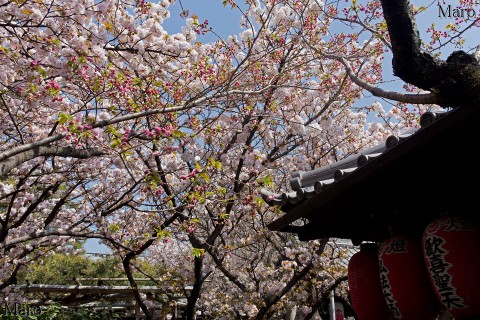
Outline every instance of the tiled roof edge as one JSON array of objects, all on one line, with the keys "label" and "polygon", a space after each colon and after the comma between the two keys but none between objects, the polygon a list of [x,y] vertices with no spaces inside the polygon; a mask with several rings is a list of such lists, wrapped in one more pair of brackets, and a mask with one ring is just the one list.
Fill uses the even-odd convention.
[{"label": "tiled roof edge", "polygon": [[311,198],[329,186],[355,171],[369,162],[377,158],[406,139],[414,135],[417,131],[421,130],[449,113],[448,111],[429,112],[424,113],[420,118],[420,128],[410,128],[397,135],[391,135],[384,142],[370,148],[349,156],[337,162],[309,171],[298,171],[293,173],[290,181],[290,185],[293,191],[279,194],[275,194],[262,189],[261,194],[264,200],[270,205],[279,205],[283,207],[296,204],[305,199]]}]

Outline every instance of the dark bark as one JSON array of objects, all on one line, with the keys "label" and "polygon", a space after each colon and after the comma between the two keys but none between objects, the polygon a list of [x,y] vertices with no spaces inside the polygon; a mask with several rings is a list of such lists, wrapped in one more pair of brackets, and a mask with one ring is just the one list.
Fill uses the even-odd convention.
[{"label": "dark bark", "polygon": [[204,256],[197,256],[194,258],[195,274],[195,281],[192,289],[187,299],[186,318],[188,320],[194,320],[196,317],[196,305],[199,298],[200,298],[202,286],[203,286],[204,278],[202,274],[203,270]]},{"label": "dark bark", "polygon": [[137,283],[134,278],[131,269],[131,261],[135,259],[139,255],[149,248],[154,242],[154,239],[150,239],[145,242],[137,251],[132,251],[128,252],[122,262],[123,267],[131,287],[133,289],[134,297],[137,303],[145,315],[145,320],[152,320],[153,317],[148,308],[143,301],[143,299],[139,292]]},{"label": "dark bark", "polygon": [[394,74],[406,82],[425,90],[431,91],[438,95],[441,107],[458,107],[462,106],[473,107],[480,105],[480,67],[477,60],[473,56],[461,51],[454,51],[446,61],[436,59],[429,54],[421,51],[421,42],[409,0],[381,0],[384,16],[387,24],[391,42],[393,56],[392,63]]}]

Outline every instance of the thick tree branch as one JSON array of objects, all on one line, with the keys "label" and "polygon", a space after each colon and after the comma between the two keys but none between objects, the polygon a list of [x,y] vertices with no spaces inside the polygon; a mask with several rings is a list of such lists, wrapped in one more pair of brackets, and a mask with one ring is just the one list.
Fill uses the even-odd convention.
[{"label": "thick tree branch", "polygon": [[[129,251],[125,256],[122,261],[122,263],[124,270],[134,294],[134,298],[144,313],[147,320],[153,319],[153,317],[149,310],[147,306],[143,301],[143,299],[140,294],[137,283],[133,276],[131,269],[132,261],[153,245],[158,238],[154,237],[147,240],[134,251]],[[180,212],[176,212],[171,219],[168,220],[161,224],[161,229],[168,227],[178,216]]]},{"label": "thick tree branch", "polygon": [[77,182],[74,186],[70,187],[62,197],[55,205],[50,212],[46,218],[44,222],[44,226],[47,227],[55,218],[64,204],[66,203],[68,198],[73,191],[81,184],[81,182]]},{"label": "thick tree branch", "polygon": [[43,139],[16,147],[13,148],[4,152],[0,153],[0,161],[2,161],[6,159],[16,155],[33,149],[42,146],[47,145],[55,141],[61,140],[64,136],[63,134],[58,134],[56,135],[47,137]]},{"label": "thick tree branch", "polygon": [[18,271],[20,270],[21,265],[16,265],[13,270],[10,274],[6,279],[1,279],[4,281],[0,283],[0,290],[2,290],[7,287],[11,285],[16,284]]},{"label": "thick tree branch", "polygon": [[444,61],[436,60],[430,55],[421,51],[421,41],[410,4],[409,0],[382,0],[381,2],[391,41],[393,58],[392,63],[394,74],[406,82],[414,85],[422,89],[431,91],[433,88],[438,87],[438,76],[442,71],[445,65]]},{"label": "thick tree branch", "polygon": [[218,269],[233,283],[242,291],[244,292],[248,292],[249,291],[247,287],[239,280],[238,276],[237,276],[232,273],[223,265],[223,261],[219,258],[213,250],[209,249],[207,249],[208,254],[209,253]]},{"label": "thick tree branch", "polygon": [[[103,150],[94,148],[90,149],[76,149],[70,146],[65,147],[53,146],[42,146],[34,147],[30,146],[31,149],[15,155],[3,161],[0,161],[0,177],[4,177],[12,170],[16,167],[25,162],[40,156],[47,156],[70,157],[74,158],[85,159],[106,154]],[[33,143],[28,145],[35,144]]]},{"label": "thick tree branch", "polygon": [[[375,96],[387,99],[406,103],[419,104],[442,104],[442,100],[440,96],[434,93],[416,94],[407,94],[391,91],[385,90],[375,86],[361,79],[352,69],[350,65],[347,60],[343,57],[338,55],[326,53],[322,52],[316,48],[312,46],[309,47],[322,57],[339,61],[343,64],[346,70],[348,76],[352,82],[353,82],[363,89],[368,91]],[[333,101],[332,97],[326,105],[324,109]]]},{"label": "thick tree branch", "polygon": [[[66,134],[58,134],[56,135],[47,137],[43,139],[15,147],[11,149],[0,153],[0,178],[9,173],[12,169],[24,162],[39,156],[50,156],[71,157],[83,159],[106,154],[98,149],[91,149],[81,150],[70,147],[43,147],[49,145],[53,142],[58,141],[64,138]],[[252,95],[261,94],[277,86],[269,85],[259,90],[232,90],[205,96],[189,102],[182,106],[159,109],[153,109],[111,118],[112,119],[91,123],[91,128],[102,128],[110,125],[153,115],[159,114],[176,112],[193,108],[201,105],[210,99],[224,97],[231,95]]]},{"label": "thick tree branch", "polygon": [[480,105],[480,67],[477,60],[473,56],[461,51],[454,51],[445,62],[434,58],[429,54],[421,51],[421,42],[409,0],[381,0],[385,20],[387,24],[392,46],[393,58],[392,62],[394,74],[406,82],[414,85],[422,89],[434,92],[440,97],[443,107],[453,107],[466,106],[475,107]]},{"label": "thick tree branch", "polygon": [[144,313],[147,320],[151,320],[152,319],[152,315],[146,304],[143,301],[143,299],[138,288],[137,282],[135,280],[132,273],[131,266],[131,260],[135,257],[136,253],[134,252],[129,252],[126,257],[122,260],[122,264],[124,268],[125,273],[132,289],[134,294],[134,297],[137,303],[140,307]]},{"label": "thick tree branch", "polygon": [[194,259],[194,269],[195,279],[192,290],[191,290],[190,294],[187,299],[186,318],[188,320],[194,320],[196,311],[196,304],[201,294],[201,290],[205,279],[202,274],[203,273],[204,259],[204,255],[200,256],[196,256]]},{"label": "thick tree branch", "polygon": [[363,80],[355,74],[348,63],[343,58],[339,58],[339,59],[345,67],[348,75],[352,81],[360,87],[368,91],[375,96],[387,99],[406,103],[419,104],[441,104],[441,100],[439,96],[433,93],[417,94],[405,94],[397,92],[385,90],[375,86]]},{"label": "thick tree branch", "polygon": [[[38,205],[47,199],[50,195],[55,193],[58,189],[61,183],[60,182],[56,182],[55,184],[48,185],[42,192],[38,198],[32,203],[28,206],[24,213],[20,216],[18,220],[13,223],[12,222],[11,228],[17,228],[22,225],[29,216],[37,209]],[[0,238],[2,242],[5,239],[1,238]]]}]

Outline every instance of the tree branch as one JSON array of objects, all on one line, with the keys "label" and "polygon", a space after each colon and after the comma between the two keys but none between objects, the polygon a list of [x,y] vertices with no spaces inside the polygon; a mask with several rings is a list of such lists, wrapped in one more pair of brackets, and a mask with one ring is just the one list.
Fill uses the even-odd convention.
[{"label": "tree branch", "polygon": [[350,65],[345,58],[338,55],[326,53],[322,52],[316,48],[310,45],[310,48],[322,57],[325,58],[336,60],[343,64],[346,70],[347,74],[351,80],[353,82],[363,89],[368,91],[375,96],[387,99],[406,103],[419,104],[441,104],[442,102],[441,97],[434,93],[420,94],[405,94],[397,92],[385,90],[375,86],[363,80],[356,74],[355,74]]},{"label": "tree branch", "polygon": [[339,57],[338,59],[345,67],[348,75],[352,82],[356,84],[360,87],[370,92],[374,96],[396,101],[407,103],[418,104],[441,104],[441,98],[437,95],[433,93],[417,94],[405,94],[397,92],[385,90],[375,86],[363,80],[355,74],[348,63],[345,59]]},{"label": "tree branch", "polygon": [[421,41],[410,4],[408,0],[381,0],[385,20],[387,24],[392,46],[392,52],[393,56],[392,63],[394,74],[406,82],[428,91],[438,86],[438,76],[444,67],[445,63],[439,60],[435,60],[430,54],[420,52]]},{"label": "tree branch", "polygon": [[304,320],[310,320],[313,316],[323,305],[329,301],[328,298],[330,294],[331,291],[335,289],[343,282],[348,280],[348,276],[342,276],[338,278],[328,287],[328,288],[324,290],[321,296],[316,303],[315,302],[312,306],[311,312],[306,316]]},{"label": "tree branch", "polygon": [[43,146],[31,147],[39,142],[43,142],[46,139],[26,145],[21,146],[27,148],[28,145],[31,149],[17,154],[4,161],[0,161],[0,177],[4,177],[12,170],[16,167],[25,162],[40,156],[50,156],[69,157],[83,159],[91,158],[91,157],[104,155],[107,153],[100,149],[93,148],[89,149],[76,149],[70,146],[65,147],[53,146]]},{"label": "tree branch", "polygon": [[239,280],[238,276],[237,276],[233,274],[226,268],[213,250],[209,249],[207,249],[208,254],[209,253],[218,269],[233,283],[242,291],[244,292],[248,292],[249,291],[247,287]]},{"label": "tree branch", "polygon": [[189,296],[187,297],[186,320],[194,320],[196,311],[196,304],[201,294],[201,290],[205,279],[202,275],[204,268],[204,255],[200,256],[194,256],[194,272],[195,278],[192,289]]},{"label": "tree branch", "polygon": [[249,90],[232,90],[221,93],[214,94],[205,96],[185,104],[186,105],[167,108],[159,109],[153,109],[149,110],[125,115],[114,118],[107,120],[96,122],[92,124],[92,128],[96,128],[108,126],[108,125],[122,122],[152,115],[164,113],[168,113],[181,111],[193,108],[199,106],[203,103],[211,99],[216,98],[225,97],[231,95],[250,95],[261,94],[270,89],[276,86],[272,85],[269,85],[257,91]]},{"label": "tree branch", "polygon": [[[291,279],[287,283],[281,291],[272,297],[267,297],[269,298],[264,299],[265,305],[261,307],[255,318],[257,320],[263,320],[268,310],[276,303],[294,287],[300,281],[307,275],[314,266],[313,262],[309,262],[299,271],[295,273]],[[322,239],[320,246],[317,251],[316,249],[316,254],[319,255],[323,252],[328,241],[328,239]]]},{"label": "tree branch", "polygon": [[313,263],[309,263],[302,269],[293,276],[279,293],[271,297],[265,299],[265,305],[261,307],[255,318],[257,320],[265,319],[264,318],[268,310],[276,303],[286,294],[301,280],[308,274],[313,267]]},{"label": "tree branch", "polygon": [[47,137],[43,139],[30,143],[18,146],[11,149],[7,151],[0,153],[0,161],[2,161],[13,156],[33,149],[42,146],[50,144],[52,142],[60,140],[66,135],[63,134],[58,134],[56,135]]},{"label": "tree branch", "polygon": [[[71,157],[84,159],[105,154],[106,153],[98,149],[89,149],[81,150],[70,147],[43,147],[53,142],[58,141],[64,138],[66,134],[57,134],[34,142],[18,146],[4,152],[0,153],[0,177],[3,177],[7,174],[14,168],[24,162],[39,156],[50,156]],[[231,95],[249,95],[262,94],[276,86],[269,85],[259,90],[232,90],[217,94],[207,95],[203,97],[184,104],[186,105],[160,109],[155,109],[134,113],[112,118],[108,120],[100,121],[91,124],[92,128],[102,128],[109,125],[158,114],[176,112],[196,107],[209,100],[215,98],[225,97]]]},{"label": "tree branch", "polygon": [[392,62],[394,74],[406,82],[414,85],[422,89],[434,92],[440,97],[443,107],[454,107],[465,106],[476,107],[480,105],[480,67],[477,60],[473,56],[461,51],[454,51],[446,61],[434,58],[429,54],[421,51],[421,41],[409,0],[381,0],[385,20],[387,24],[392,46],[393,58]]}]

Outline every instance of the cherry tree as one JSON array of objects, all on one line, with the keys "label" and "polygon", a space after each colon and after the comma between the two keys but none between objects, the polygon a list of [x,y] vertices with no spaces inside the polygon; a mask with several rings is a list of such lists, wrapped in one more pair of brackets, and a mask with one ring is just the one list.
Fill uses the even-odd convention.
[{"label": "cherry tree", "polygon": [[[273,193],[287,190],[291,172],[320,167],[383,141],[390,134],[415,125],[420,113],[440,106],[446,97],[410,77],[397,74],[408,83],[405,93],[381,89],[383,54],[394,51],[400,41],[389,33],[379,1],[327,4],[319,0],[223,2],[241,16],[239,33],[210,43],[200,43],[201,35],[215,32],[203,18],[183,10],[183,32],[170,35],[161,25],[169,16],[174,1],[96,1],[27,0],[0,2],[0,115],[1,119],[0,162],[0,288],[10,300],[18,271],[35,259],[45,259],[56,252],[73,251],[76,239],[98,238],[122,259],[125,272],[133,288],[137,288],[132,273],[142,258],[170,267],[165,279],[174,280],[179,290],[192,286],[186,294],[188,319],[194,319],[197,312],[216,319],[281,317],[295,307],[307,318],[312,318],[333,288],[345,289],[345,270],[339,262],[347,258],[324,240],[301,243],[294,236],[269,232],[265,226],[280,214],[261,199],[261,188]],[[460,43],[461,30],[477,25],[459,20],[443,33],[431,27],[432,42],[421,45],[427,50],[442,50],[443,40]],[[387,108],[378,101],[361,103],[366,91],[392,104]],[[140,308],[150,317],[143,295],[135,291]],[[418,7],[406,19],[427,9]],[[421,55],[418,37],[414,54]]]}]

